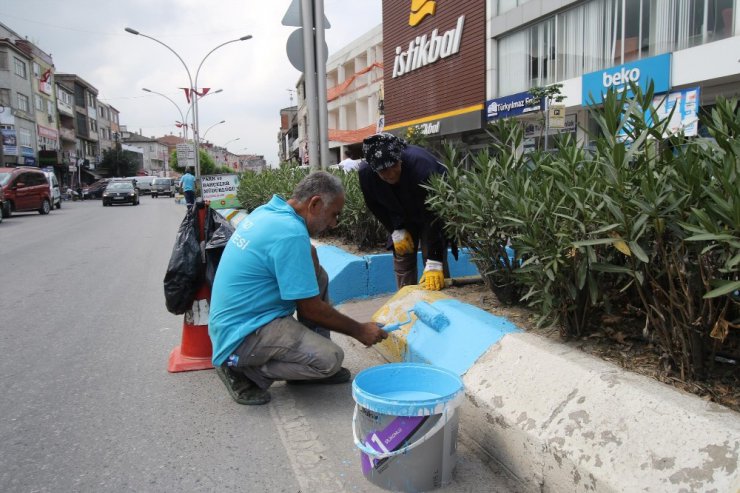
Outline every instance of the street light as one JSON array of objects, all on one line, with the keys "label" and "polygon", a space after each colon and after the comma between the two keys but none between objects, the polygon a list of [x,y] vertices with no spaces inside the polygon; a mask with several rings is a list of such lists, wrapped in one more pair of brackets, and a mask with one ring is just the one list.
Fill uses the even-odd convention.
[{"label": "street light", "polygon": [[225,123],[225,119],[221,121],[216,123],[207,128],[203,135],[203,140],[205,140],[205,138],[209,130],[218,125],[221,124]]},{"label": "street light", "polygon": [[224,148],[228,150],[227,147],[230,143],[240,140],[240,137],[235,138],[227,142],[223,145]]},{"label": "street light", "polygon": [[142,88],[143,91],[159,95],[163,97],[172,103],[177,109],[181,117],[181,121],[185,128],[184,133],[184,139],[186,142],[188,138],[187,134],[188,130],[188,125],[184,116],[179,106],[174,100],[162,93],[148,89],[149,88]]},{"label": "street light", "polygon": [[163,46],[176,56],[185,69],[189,80],[189,90],[191,97],[191,106],[193,113],[193,130],[195,153],[195,161],[196,181],[200,184],[199,136],[198,117],[198,110],[197,103],[199,95],[198,90],[198,76],[201,68],[206,59],[216,50],[228,44],[240,41],[245,41],[251,39],[253,35],[247,35],[222,43],[211,50],[201,61],[196,72],[195,80],[192,79],[191,73],[187,65],[179,54],[169,46],[163,42],[151,36],[142,33],[130,27],[126,27],[125,31],[131,34],[147,38]]},{"label": "street light", "polygon": [[[223,92],[223,89],[219,89],[215,91],[210,91],[201,97],[201,99],[202,99],[210,95],[217,94]],[[190,114],[192,107],[193,106],[189,106],[187,111],[185,114],[185,119],[187,119]]]}]

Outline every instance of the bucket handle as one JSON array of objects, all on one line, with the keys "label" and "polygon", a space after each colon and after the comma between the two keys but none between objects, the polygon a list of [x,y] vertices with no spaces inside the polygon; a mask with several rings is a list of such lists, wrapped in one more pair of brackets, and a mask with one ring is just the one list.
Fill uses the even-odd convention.
[{"label": "bucket handle", "polygon": [[412,450],[426,441],[439,431],[446,423],[442,416],[427,432],[427,433],[418,440],[395,451],[383,452],[379,452],[363,443],[358,436],[357,422],[358,412],[358,406],[356,403],[354,411],[352,423],[354,443],[360,451],[375,459],[382,459],[401,455]]}]

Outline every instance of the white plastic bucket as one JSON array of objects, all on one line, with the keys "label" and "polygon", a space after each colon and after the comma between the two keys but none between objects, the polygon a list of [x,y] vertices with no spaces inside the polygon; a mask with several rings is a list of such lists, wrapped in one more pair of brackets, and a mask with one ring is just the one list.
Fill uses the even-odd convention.
[{"label": "white plastic bucket", "polygon": [[450,484],[457,459],[458,408],[464,396],[464,384],[458,375],[443,368],[417,363],[393,363],[367,369],[359,373],[353,381],[353,397],[356,403],[353,420],[354,443],[359,448],[363,474],[372,483],[387,490],[411,492],[427,491]]}]

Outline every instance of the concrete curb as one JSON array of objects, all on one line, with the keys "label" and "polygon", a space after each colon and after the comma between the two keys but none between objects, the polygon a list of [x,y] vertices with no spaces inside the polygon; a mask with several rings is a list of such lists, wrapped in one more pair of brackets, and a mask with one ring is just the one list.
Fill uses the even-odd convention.
[{"label": "concrete curb", "polygon": [[649,378],[628,372],[594,357],[531,334],[508,334],[488,350],[464,376],[468,399],[464,407],[466,433],[533,491],[701,491],[736,492],[740,487],[740,415],[726,408],[680,391]]},{"label": "concrete curb", "polygon": [[[445,340],[434,334],[415,338],[411,335],[427,329],[412,313],[410,323],[375,348],[389,361],[423,361],[450,367],[449,353],[460,354],[459,340],[478,345],[479,353],[456,367],[467,387],[460,429],[486,453],[512,473],[528,491],[609,492],[621,491],[740,492],[740,414],[642,376],[637,375],[574,349],[518,330],[512,323],[500,331],[493,315],[461,310],[461,319],[444,331]],[[319,257],[330,278],[330,295],[334,304],[396,291],[390,254],[357,257],[334,247],[318,246]],[[384,324],[406,320],[405,314],[420,300],[435,304],[451,299],[443,294],[408,288],[401,290],[373,315],[373,320]],[[470,275],[470,261],[451,268],[453,276]],[[233,224],[243,218],[244,212],[228,217]],[[422,347],[431,340],[435,341],[430,350]]]}]

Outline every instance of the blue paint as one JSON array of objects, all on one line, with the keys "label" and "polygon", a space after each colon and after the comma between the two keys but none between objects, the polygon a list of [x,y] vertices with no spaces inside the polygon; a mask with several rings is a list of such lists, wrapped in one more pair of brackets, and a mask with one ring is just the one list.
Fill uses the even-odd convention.
[{"label": "blue paint", "polygon": [[618,92],[627,91],[631,96],[630,81],[635,83],[645,92],[651,80],[654,85],[654,90],[656,94],[668,91],[671,87],[671,53],[664,54],[627,63],[596,72],[589,73],[582,75],[582,99],[584,106],[601,104],[604,95],[611,87]]},{"label": "blue paint", "polygon": [[443,413],[447,409],[458,405],[464,393],[463,383],[458,375],[446,369],[420,363],[393,363],[365,369],[355,377],[352,386],[353,397],[358,405],[376,413],[394,416],[429,416]]},{"label": "blue paint", "polygon": [[317,253],[321,265],[326,271],[329,278],[329,297],[333,304],[338,304],[348,300],[367,296],[368,270],[366,262],[360,257],[348,253],[334,246],[318,246]]},{"label": "blue paint", "polygon": [[444,299],[432,303],[433,307],[449,319],[449,326],[440,332],[420,319],[415,322],[406,336],[407,351],[403,356],[403,361],[427,363],[447,369],[458,375],[463,375],[488,349],[492,345],[500,341],[506,333],[521,332],[515,325],[502,317],[498,317],[478,308],[453,299]]}]

